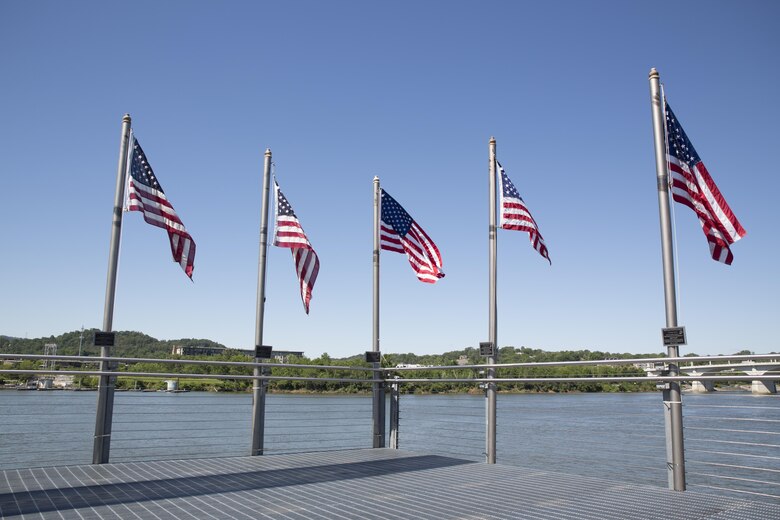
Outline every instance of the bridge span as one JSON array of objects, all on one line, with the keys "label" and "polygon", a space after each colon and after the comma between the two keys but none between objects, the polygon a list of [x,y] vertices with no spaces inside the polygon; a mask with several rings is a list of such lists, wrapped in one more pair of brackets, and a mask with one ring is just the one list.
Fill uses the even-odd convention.
[{"label": "bridge span", "polygon": [[[738,363],[709,364],[699,365],[678,365],[679,373],[695,377],[722,374],[743,373],[747,375],[760,376],[780,373],[780,358],[776,359],[756,361],[750,360],[745,360]],[[751,390],[753,394],[777,394],[777,387],[773,380],[757,379],[751,382]],[[714,379],[692,380],[692,391],[702,393],[714,391]],[[644,368],[648,376],[659,376],[664,370],[664,364],[649,364]]]}]

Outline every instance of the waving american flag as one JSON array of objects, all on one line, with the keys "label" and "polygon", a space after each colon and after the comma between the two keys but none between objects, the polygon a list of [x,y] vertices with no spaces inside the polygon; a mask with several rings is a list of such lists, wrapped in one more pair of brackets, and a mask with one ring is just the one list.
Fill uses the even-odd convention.
[{"label": "waving american flag", "polygon": [[730,265],[734,258],[729,246],[744,236],[746,232],[739,222],[722,195],[668,104],[665,104],[667,141],[667,157],[671,174],[673,200],[692,209],[698,217],[710,248],[712,259]]},{"label": "waving american flag", "polygon": [[154,226],[162,228],[167,231],[174,261],[179,263],[187,276],[191,279],[194,271],[195,243],[164,193],[138,141],[131,134],[130,141],[132,152],[129,164],[130,176],[128,184],[128,211],[141,211],[146,222]]},{"label": "waving american flag", "polygon": [[274,246],[290,248],[294,261],[295,267],[299,282],[300,290],[305,312],[309,314],[309,305],[312,295],[312,290],[319,271],[319,259],[302,228],[299,221],[290,204],[279,188],[278,182],[274,181],[276,200],[276,218],[274,236]]},{"label": "waving american flag", "polygon": [[530,241],[534,249],[551,264],[547,248],[536,223],[525,203],[520,196],[518,191],[513,184],[498,161],[495,161],[500,174],[499,179],[501,190],[501,221],[500,225],[502,229],[515,230],[528,232]]},{"label": "waving american flag", "polygon": [[412,268],[421,282],[433,283],[446,275],[441,271],[442,263],[441,255],[436,245],[419,225],[412,218],[397,201],[382,188],[381,193],[381,222],[380,239],[381,249],[401,253],[405,253]]}]

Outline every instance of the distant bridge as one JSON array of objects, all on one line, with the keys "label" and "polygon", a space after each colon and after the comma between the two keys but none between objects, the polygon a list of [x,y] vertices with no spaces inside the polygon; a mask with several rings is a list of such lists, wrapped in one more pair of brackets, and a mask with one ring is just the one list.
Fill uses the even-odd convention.
[{"label": "distant bridge", "polygon": [[[678,366],[679,373],[695,377],[720,373],[732,373],[740,372],[749,375],[762,376],[766,374],[775,374],[780,373],[780,358],[774,359],[757,361],[747,360],[737,363],[694,365]],[[773,380],[756,380],[751,381],[751,389],[753,394],[777,394],[777,387]],[[704,393],[714,391],[714,380],[692,380],[692,391]],[[665,369],[665,364],[647,364],[644,368],[648,376],[659,376]]]}]

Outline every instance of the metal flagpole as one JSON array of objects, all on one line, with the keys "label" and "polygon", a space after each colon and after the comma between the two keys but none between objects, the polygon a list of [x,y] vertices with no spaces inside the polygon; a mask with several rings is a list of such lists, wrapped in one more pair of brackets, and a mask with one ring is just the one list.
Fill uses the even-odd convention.
[{"label": "metal flagpole", "polygon": [[[379,329],[379,306],[380,272],[380,248],[381,194],[379,177],[375,176],[373,180],[373,213],[374,217],[373,226],[373,306],[372,351],[377,356],[373,364],[374,369],[381,368]],[[376,381],[373,385],[372,413],[373,417],[373,448],[383,448],[385,444],[384,428],[385,424],[385,408],[384,387],[382,381],[382,374],[376,369],[373,376]]]},{"label": "metal flagpole", "polygon": [[[492,136],[489,142],[489,330],[490,354],[487,358],[487,364],[492,365],[497,363],[498,352],[497,337],[497,294],[496,290],[497,270],[497,238],[496,233],[497,229],[496,216],[496,140]],[[486,463],[495,465],[496,459],[496,383],[488,382],[486,390]],[[486,378],[492,379],[495,375],[495,368],[487,368]]]},{"label": "metal flagpole", "polygon": [[[268,232],[268,215],[270,184],[270,175],[272,154],[270,148],[265,151],[261,211],[260,242],[258,268],[258,280],[256,310],[255,353],[255,363],[261,362],[260,356],[263,344],[264,305],[265,299],[266,263]],[[267,382],[258,378],[265,373],[260,367],[255,367],[253,373],[255,377],[253,381],[252,441],[251,456],[263,455],[264,437],[265,402]]]},{"label": "metal flagpole", "polygon": [[[677,317],[673,245],[669,195],[669,179],[667,165],[664,123],[665,119],[663,101],[661,94],[659,73],[653,67],[649,75],[655,154],[661,237],[666,318],[666,328],[677,327]],[[667,464],[669,488],[678,491],[684,491],[686,487],[685,478],[682,406],[679,382],[674,381],[668,383],[664,388],[663,394],[667,435]],[[668,345],[667,353],[669,357],[679,357],[679,345]],[[669,363],[669,376],[680,375],[677,364]]]},{"label": "metal flagpole", "polygon": [[[103,330],[104,336],[112,331],[115,294],[120,242],[128,158],[128,149],[131,124],[131,118],[129,114],[124,114],[122,121],[122,125],[114,205],[113,210],[106,292],[104,310]],[[109,461],[115,377],[104,375],[100,375],[99,380],[95,430],[93,445],[93,464],[101,464]],[[101,341],[101,357],[110,357],[113,341]],[[100,372],[106,372],[112,368],[110,363],[106,361],[100,361]]]},{"label": "metal flagpole", "polygon": [[380,180],[376,175],[373,180],[373,282],[373,319],[372,352],[380,352],[379,337],[379,303],[380,249],[380,231],[381,209],[381,203]]}]

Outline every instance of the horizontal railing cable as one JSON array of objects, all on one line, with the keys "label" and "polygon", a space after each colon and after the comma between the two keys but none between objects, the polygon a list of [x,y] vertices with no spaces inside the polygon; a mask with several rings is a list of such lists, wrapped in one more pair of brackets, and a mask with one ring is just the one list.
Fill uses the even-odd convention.
[{"label": "horizontal railing cable", "polygon": [[725,452],[721,451],[707,450],[692,448],[686,448],[686,452],[693,452],[710,454],[734,457],[740,457],[757,458],[771,460],[776,460],[780,461],[780,456],[774,456],[759,454],[744,453],[734,452]]},{"label": "horizontal railing cable", "polygon": [[778,432],[755,430],[732,429],[722,428],[712,428],[691,426],[687,426],[683,427],[687,430],[712,431],[722,432],[739,433],[753,434],[762,435],[780,435],[780,431]]},{"label": "horizontal railing cable", "polygon": [[729,488],[720,486],[699,484],[693,484],[688,487],[694,489],[713,490],[717,492],[725,492],[735,494],[738,496],[749,495],[752,497],[762,497],[772,499],[780,499],[780,494],[773,494],[742,489]]},{"label": "horizontal railing cable", "polygon": [[719,467],[752,471],[759,472],[780,474],[780,469],[764,468],[763,467],[729,464],[713,462],[695,461],[687,461],[700,465]]},{"label": "horizontal railing cable", "polygon": [[737,422],[741,421],[746,422],[777,423],[780,423],[780,419],[768,419],[764,418],[744,417],[728,417],[706,416],[690,416],[689,414],[688,419],[691,420],[703,420],[726,421],[733,421]]},{"label": "horizontal railing cable", "polygon": [[737,445],[750,446],[754,446],[768,448],[780,448],[780,445],[776,444],[767,443],[747,442],[736,441],[730,440],[714,439],[700,438],[692,438],[686,437],[686,440],[706,442],[715,443]]},{"label": "horizontal railing cable", "polygon": [[[292,364],[245,362],[213,360],[174,359],[166,358],[136,358],[114,357],[86,356],[44,355],[20,354],[6,354],[0,353],[0,359],[9,359],[52,360],[88,363],[105,362],[128,363],[151,363],[172,364],[218,366],[241,367],[252,369],[256,367],[279,368],[292,367],[300,369],[335,370],[345,370],[371,372],[377,370],[371,367]],[[188,377],[192,374],[178,374],[183,377]],[[43,373],[48,373],[42,370]]]},{"label": "horizontal railing cable", "polygon": [[698,475],[725,480],[734,481],[747,482],[752,483],[759,484],[763,486],[772,486],[777,487],[780,491],[780,482],[746,478],[713,474],[691,471],[689,471],[688,474],[693,475]]},{"label": "horizontal railing cable", "polygon": [[772,410],[776,411],[779,408],[768,406],[750,406],[728,405],[710,405],[692,404],[686,401],[685,408],[690,409],[704,408],[721,409],[726,409],[724,408],[732,409],[749,410],[753,409],[758,410]]}]

